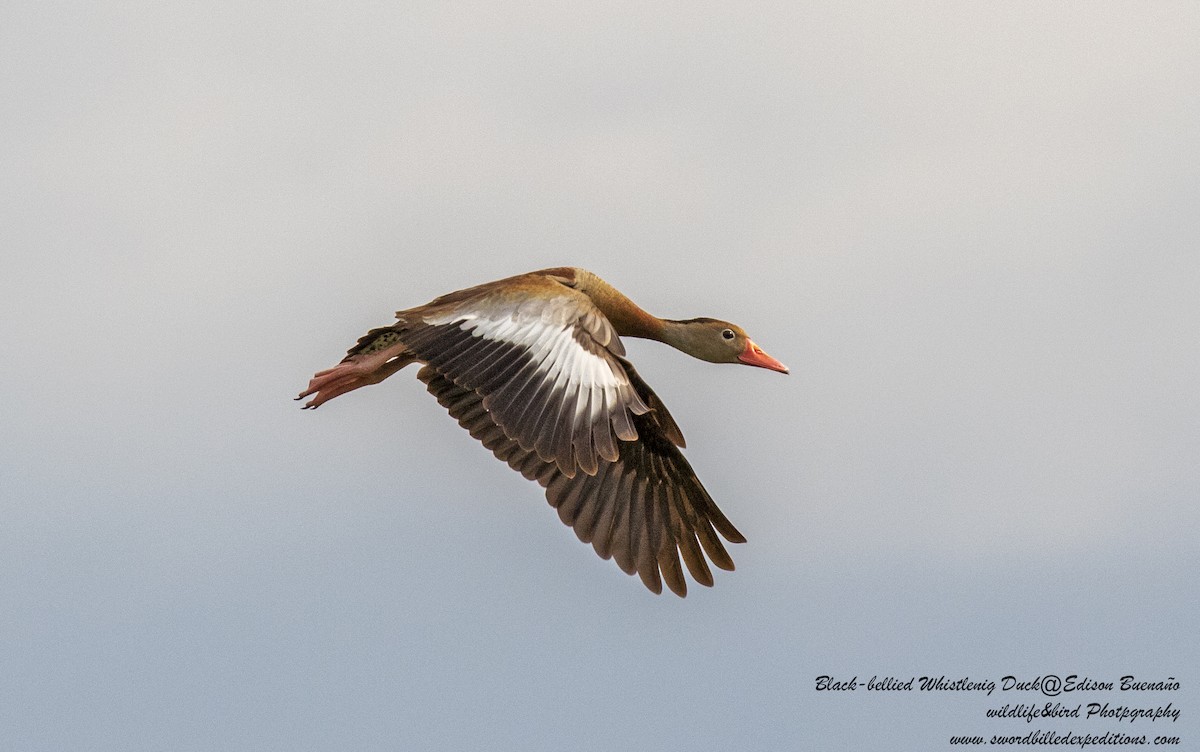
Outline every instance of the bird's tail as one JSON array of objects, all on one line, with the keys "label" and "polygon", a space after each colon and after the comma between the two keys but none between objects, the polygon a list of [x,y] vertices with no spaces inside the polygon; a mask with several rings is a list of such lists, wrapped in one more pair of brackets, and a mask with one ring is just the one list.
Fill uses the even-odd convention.
[{"label": "bird's tail", "polygon": [[310,381],[307,388],[295,399],[299,400],[312,395],[316,395],[304,405],[304,409],[314,409],[336,397],[363,386],[379,383],[416,360],[401,340],[399,332],[393,325],[372,330],[362,337],[337,366],[316,373]]}]

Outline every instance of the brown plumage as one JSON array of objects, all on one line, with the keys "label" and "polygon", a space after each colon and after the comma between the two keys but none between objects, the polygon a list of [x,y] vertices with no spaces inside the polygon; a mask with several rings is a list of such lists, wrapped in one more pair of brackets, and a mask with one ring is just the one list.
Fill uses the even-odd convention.
[{"label": "brown plumage", "polygon": [[722,570],[735,568],[717,533],[734,544],[746,540],[716,506],[681,453],[684,437],[664,405],[628,362],[619,335],[654,339],[710,362],[740,362],[787,373],[785,366],[761,351],[738,326],[710,318],[675,321],[654,318],[591,272],[565,267],[529,273],[450,293],[422,306],[397,312],[397,323],[366,333],[335,368],[317,373],[297,399],[314,395],[304,406],[311,409],[358,387],[377,383],[415,361],[423,364],[417,377],[460,424],[509,466],[545,487],[548,501],[582,541],[591,543],[601,558],[612,558],[628,575],[637,572],[648,589],[660,594],[663,581],[679,596],[687,594],[679,556],[695,581],[710,587],[714,582],[705,557]]}]

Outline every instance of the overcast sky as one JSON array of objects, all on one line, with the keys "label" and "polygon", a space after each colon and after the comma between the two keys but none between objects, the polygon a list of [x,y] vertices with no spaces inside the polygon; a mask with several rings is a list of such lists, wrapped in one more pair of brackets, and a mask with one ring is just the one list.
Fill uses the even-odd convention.
[{"label": "overcast sky", "polygon": [[[0,675],[0,746],[7,750],[286,750],[945,749],[951,734],[1118,731],[1200,738],[1200,584],[1200,11],[1194,3],[278,3],[214,1],[181,3],[7,3],[0,11]],[[497,461],[450,420],[409,371],[308,414],[289,399],[368,328],[389,323],[394,311],[471,284],[557,264],[589,268],[662,317],[718,316],[742,324],[792,375],[700,363],[656,343],[628,342],[631,357],[682,426],[696,473],[749,542],[730,548],[739,569],[682,599],[653,595],[575,539],[533,485]],[[817,675],[980,678],[1071,674],[1182,680],[1180,692],[1080,695],[1063,701],[1182,707],[1178,723],[989,720],[987,708],[1048,698],[1031,695],[816,693]]]}]

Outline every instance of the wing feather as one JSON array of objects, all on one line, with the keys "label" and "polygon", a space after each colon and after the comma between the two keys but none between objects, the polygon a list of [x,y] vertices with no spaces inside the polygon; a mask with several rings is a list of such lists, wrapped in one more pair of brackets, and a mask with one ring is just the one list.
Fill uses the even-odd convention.
[{"label": "wing feather", "polygon": [[[624,359],[616,362],[630,374],[630,388],[636,388],[645,404],[656,406],[652,412],[629,415],[638,439],[613,441],[614,459],[608,461],[601,447],[595,446],[597,461],[595,472],[565,472],[556,459],[543,459],[534,447],[525,447],[496,421],[496,411],[488,409],[487,398],[478,391],[458,384],[429,363],[417,375],[456,420],[500,459],[544,487],[548,501],[582,542],[590,543],[600,557],[613,560],[624,572],[638,574],[646,588],[661,593],[663,584],[678,596],[686,595],[685,566],[694,581],[710,587],[714,582],[708,560],[721,569],[732,569],[733,563],[716,533],[735,543],[745,540],[712,501],[679,450],[676,438],[683,438],[658,399]],[[592,397],[603,403],[607,390],[591,391],[588,403],[573,402],[574,415],[586,416]],[[554,414],[571,415],[563,403]],[[581,420],[580,425],[591,430],[593,420]],[[593,441],[606,432],[592,431]],[[579,454],[579,444],[572,444],[572,451]]]},{"label": "wing feather", "polygon": [[616,441],[636,441],[638,431],[633,418],[652,409],[629,376],[621,355],[625,352],[611,324],[587,296],[547,276],[535,276],[521,282],[526,288],[517,299],[496,285],[447,296],[428,305],[399,313],[395,329],[411,353],[457,385],[480,393],[495,422],[525,450],[535,450],[543,460],[554,461],[568,477],[580,469],[590,476],[602,462],[616,461]]}]

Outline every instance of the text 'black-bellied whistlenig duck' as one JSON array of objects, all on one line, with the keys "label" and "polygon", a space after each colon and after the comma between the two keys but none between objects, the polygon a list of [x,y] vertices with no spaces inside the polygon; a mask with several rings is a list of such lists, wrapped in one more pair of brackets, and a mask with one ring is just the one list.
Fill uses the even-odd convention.
[{"label": "text 'black-bellied whistlenig duck'", "polygon": [[618,335],[654,339],[708,362],[748,364],[786,373],[788,368],[761,350],[739,326],[715,319],[663,320],[648,314],[598,276],[581,269],[565,267],[533,272],[450,293],[422,306],[397,312],[397,323],[367,332],[336,367],[317,373],[298,399],[313,395],[304,407],[313,408],[358,387],[378,383],[413,362],[423,363],[417,377],[460,424],[509,466],[545,487],[548,501],[583,542],[590,542],[602,558],[612,558],[628,574],[638,573],[648,589],[660,594],[663,580],[679,596],[687,594],[679,554],[694,580],[709,587],[714,583],[704,553],[719,568],[733,570],[733,563],[713,528],[731,543],[746,540],[716,506],[679,450],[685,445],[682,433],[658,397],[632,368]]}]

